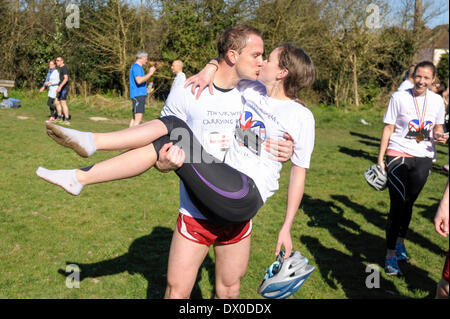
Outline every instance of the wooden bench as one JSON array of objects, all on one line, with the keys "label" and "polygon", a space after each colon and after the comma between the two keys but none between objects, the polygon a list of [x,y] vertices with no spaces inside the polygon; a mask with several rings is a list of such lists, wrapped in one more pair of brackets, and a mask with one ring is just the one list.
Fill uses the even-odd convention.
[{"label": "wooden bench", "polygon": [[15,86],[15,81],[5,80],[0,80],[0,87],[10,88],[14,88]]}]

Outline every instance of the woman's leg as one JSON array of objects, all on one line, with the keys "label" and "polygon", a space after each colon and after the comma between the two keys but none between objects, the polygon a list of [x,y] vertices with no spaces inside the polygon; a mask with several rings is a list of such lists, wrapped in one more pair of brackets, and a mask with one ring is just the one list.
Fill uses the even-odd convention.
[{"label": "woman's leg", "polygon": [[391,257],[396,256],[396,244],[401,223],[401,217],[405,209],[406,189],[408,171],[408,167],[404,162],[404,158],[399,158],[387,157],[388,186],[390,199],[390,208],[387,222],[386,235],[387,257]]},{"label": "woman's leg", "polygon": [[58,143],[66,147],[71,148],[78,154],[83,157],[89,157],[97,150],[121,150],[137,148],[148,145],[160,137],[168,133],[166,126],[160,120],[156,119],[137,126],[118,131],[106,133],[97,133],[85,132],[58,126],[51,123],[47,123],[47,134]]},{"label": "woman's leg", "polygon": [[[190,152],[182,167],[176,170],[177,175],[182,179],[193,202],[201,211],[213,219],[223,222],[242,222],[251,219],[264,203],[253,180],[244,174],[225,164],[221,163],[205,152],[185,122],[172,116],[156,121],[157,126],[163,125],[166,132],[170,132],[170,138],[167,134],[158,139],[152,144],[129,151],[111,159],[82,170],[70,170],[50,171],[40,167],[37,171],[37,175],[46,180],[62,187],[71,194],[78,195],[82,189],[86,185],[132,177],[146,171],[156,163],[158,150],[166,143],[172,141],[181,143],[184,150]],[[170,140],[173,134],[174,140]]]},{"label": "woman's leg", "polygon": [[94,165],[85,169],[76,169],[76,178],[83,186],[122,179],[133,177],[141,174],[153,167],[156,162],[156,153],[152,144],[131,150],[123,153],[117,156]]},{"label": "woman's leg", "polygon": [[175,171],[182,180],[191,199],[198,209],[211,220],[221,223],[240,222],[247,221],[252,218],[263,204],[263,201],[253,180],[244,174],[222,162],[216,159],[204,150],[201,145],[185,122],[173,116],[161,118],[170,133],[166,135],[154,142],[155,149],[157,154],[165,143],[172,142],[180,146],[186,152],[186,157],[183,165]]},{"label": "woman's leg", "polygon": [[401,238],[406,238],[407,233],[412,216],[413,206],[424,186],[428,178],[432,165],[432,158],[411,158],[407,160],[412,161],[411,169],[408,174],[408,181],[406,193],[406,197],[405,208],[404,213],[400,221],[399,236]]},{"label": "woman's leg", "polygon": [[54,100],[56,99],[52,98],[49,97],[48,100],[47,105],[49,106],[50,114],[51,117],[55,117],[55,118],[57,117],[57,113],[56,108],[54,104]]},{"label": "woman's leg", "polygon": [[155,149],[152,144],[146,146],[134,149],[107,160],[86,168],[81,169],[63,170],[48,170],[40,166],[36,172],[38,176],[51,183],[60,186],[69,193],[73,195],[78,195],[84,186],[94,184],[133,177],[142,173],[154,166],[157,157]]},{"label": "woman's leg", "polygon": [[148,122],[119,131],[106,133],[94,133],[94,141],[98,150],[119,150],[142,147],[151,143],[162,136],[168,134],[167,128],[159,119],[155,119]]}]

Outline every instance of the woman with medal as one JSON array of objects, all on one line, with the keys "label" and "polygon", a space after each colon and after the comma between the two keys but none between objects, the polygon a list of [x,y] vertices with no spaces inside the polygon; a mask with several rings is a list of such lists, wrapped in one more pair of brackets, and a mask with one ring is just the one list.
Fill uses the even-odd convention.
[{"label": "woman with medal", "polygon": [[404,242],[411,219],[413,205],[425,184],[432,166],[432,161],[435,153],[434,142],[445,143],[449,137],[443,131],[444,115],[444,105],[441,97],[429,90],[436,73],[436,69],[432,62],[424,61],[416,65],[413,75],[414,81],[414,88],[395,92],[391,98],[383,120],[385,124],[381,139],[378,160],[378,164],[387,172],[390,201],[390,208],[386,230],[386,244],[387,248],[385,266],[385,270],[388,275],[398,276],[402,275],[397,261],[407,261],[409,258],[406,252]]}]

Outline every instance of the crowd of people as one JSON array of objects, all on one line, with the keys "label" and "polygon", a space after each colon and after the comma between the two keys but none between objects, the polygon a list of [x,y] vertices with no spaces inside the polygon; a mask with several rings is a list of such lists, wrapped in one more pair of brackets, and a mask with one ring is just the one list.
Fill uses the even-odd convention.
[{"label": "crowd of people", "polygon": [[[282,163],[292,161],[284,221],[277,238],[275,256],[285,250],[277,269],[267,279],[281,272],[283,261],[296,256],[290,234],[296,213],[302,200],[306,176],[314,146],[315,134],[314,116],[304,103],[297,99],[299,91],[312,85],[315,78],[315,69],[312,59],[300,48],[288,43],[281,44],[272,51],[266,60],[263,59],[264,45],[261,34],[257,29],[243,25],[237,25],[224,31],[218,40],[218,58],[211,60],[199,74],[186,80],[181,60],[174,61],[171,68],[176,77],[159,119],[143,122],[147,92],[146,83],[157,69],[152,66],[146,74],[143,67],[148,63],[148,53],[139,50],[130,71],[130,96],[133,108],[133,117],[129,128],[115,132],[101,133],[77,131],[47,122],[47,133],[59,144],[71,148],[80,156],[88,157],[100,150],[130,150],[115,157],[85,168],[64,170],[49,170],[40,166],[35,173],[44,180],[59,186],[72,195],[79,195],[87,185],[138,176],[152,167],[164,173],[173,171],[180,177],[180,208],[170,249],[167,274],[166,298],[188,298],[195,283],[198,271],[209,250],[210,245],[214,247],[216,272],[215,293],[216,298],[235,298],[239,296],[240,282],[247,270],[249,260],[253,218],[265,202],[277,190]],[[386,174],[390,200],[390,207],[386,230],[386,249],[385,270],[387,275],[402,276],[398,262],[410,259],[404,243],[411,219],[413,206],[428,178],[435,153],[435,143],[448,143],[448,134],[444,132],[445,110],[448,105],[448,89],[440,91],[436,84],[436,68],[431,62],[424,61],[412,67],[398,91],[392,95],[385,116],[377,163]],[[56,63],[61,70],[55,74],[55,63],[49,62],[50,70],[44,85],[49,88],[49,106],[54,118],[53,96],[55,83],[59,85],[56,91],[61,93],[68,80],[67,70],[62,72],[57,58]],[[442,203],[436,215],[436,230],[444,235],[448,234],[448,185]],[[437,289],[439,296],[448,296],[448,253],[445,272]],[[304,265],[299,271],[304,281],[315,268]],[[57,104],[67,94],[56,95]],[[56,119],[61,114],[56,106]]]}]

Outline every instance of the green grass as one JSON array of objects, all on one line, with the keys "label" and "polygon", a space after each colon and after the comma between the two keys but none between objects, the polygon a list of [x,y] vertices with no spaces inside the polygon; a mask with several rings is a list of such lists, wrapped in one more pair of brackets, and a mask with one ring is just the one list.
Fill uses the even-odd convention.
[{"label": "green grass", "polygon": [[[23,107],[15,110],[0,109],[0,164],[0,298],[160,298],[164,295],[168,255],[172,233],[176,221],[178,204],[178,179],[174,173],[162,174],[152,170],[136,178],[87,187],[79,197],[72,197],[60,189],[37,178],[34,171],[41,165],[51,169],[83,167],[110,157],[116,153],[99,152],[89,159],[80,158],[75,153],[56,144],[46,136],[44,123],[48,113],[45,96],[30,93],[12,92],[22,100]],[[307,178],[305,195],[292,230],[294,249],[301,251],[317,269],[297,293],[292,298],[434,298],[435,284],[440,278],[448,240],[435,234],[432,220],[448,176],[441,168],[448,160],[448,149],[440,145],[437,161],[425,187],[416,203],[406,245],[412,261],[402,267],[406,277],[390,278],[381,273],[380,289],[366,289],[366,265],[373,264],[384,266],[384,231],[389,203],[387,191],[377,193],[367,185],[363,177],[364,170],[375,161],[382,127],[382,110],[344,113],[332,107],[312,107],[316,122],[316,144]],[[280,181],[280,190],[268,201],[255,218],[250,261],[247,273],[241,284],[241,298],[263,298],[256,293],[264,271],[274,259],[274,252],[278,231],[283,221],[290,164],[285,164]],[[73,116],[72,127],[83,130],[110,131],[128,127],[130,110],[86,107],[79,98],[68,102]],[[192,298],[212,298],[214,282],[214,257],[211,250],[202,267]],[[83,273],[79,289],[66,289],[65,267],[71,263],[79,265]],[[145,119],[156,117],[162,104],[157,102],[146,114]],[[91,116],[109,117],[110,121],[96,122],[90,120]],[[372,124],[368,127],[360,123],[361,117]]]}]

